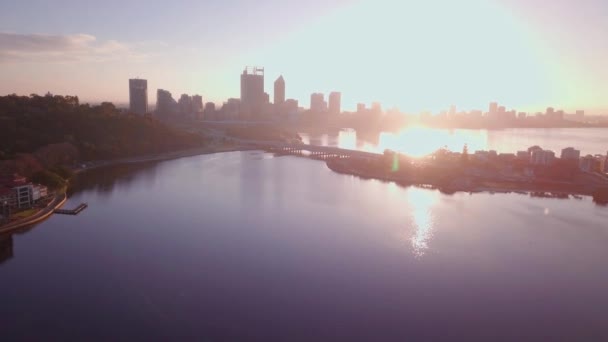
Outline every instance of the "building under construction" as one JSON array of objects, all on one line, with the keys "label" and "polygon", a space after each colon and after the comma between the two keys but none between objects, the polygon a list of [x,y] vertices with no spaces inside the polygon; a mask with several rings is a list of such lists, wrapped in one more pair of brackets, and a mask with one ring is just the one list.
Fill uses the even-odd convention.
[{"label": "building under construction", "polygon": [[264,68],[256,67],[246,67],[241,76],[241,109],[242,115],[249,117],[257,117],[261,115],[265,104],[267,101],[267,96],[264,91]]}]

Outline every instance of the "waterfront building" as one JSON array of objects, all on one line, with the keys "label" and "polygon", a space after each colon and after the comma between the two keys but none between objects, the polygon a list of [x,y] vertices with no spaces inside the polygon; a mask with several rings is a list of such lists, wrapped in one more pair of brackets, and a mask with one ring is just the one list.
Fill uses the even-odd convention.
[{"label": "waterfront building", "polygon": [[555,158],[555,154],[553,151],[545,150],[534,150],[531,154],[531,161],[530,159],[531,164],[536,165],[550,165],[554,162]]},{"label": "waterfront building", "polygon": [[597,170],[597,166],[599,166],[597,162],[596,158],[591,155],[587,155],[587,156],[581,158],[580,161],[579,166],[581,171],[587,172],[591,172]]},{"label": "waterfront building", "polygon": [[129,79],[129,95],[130,103],[129,110],[133,113],[142,115],[148,113],[148,103],[147,84],[147,80],[141,79]]},{"label": "waterfront building", "polygon": [[329,107],[328,109],[330,114],[340,114],[341,112],[341,93],[339,92],[331,92],[329,96]]},{"label": "waterfront building", "polygon": [[320,93],[313,93],[312,95],[311,93],[310,104],[310,110],[313,112],[317,112],[317,113],[326,111],[326,103],[324,99],[324,94]]},{"label": "waterfront building", "polygon": [[578,161],[580,158],[580,150],[577,150],[571,147],[569,147],[564,149],[563,149],[561,153],[561,159],[568,160],[574,160]]},{"label": "waterfront building", "polygon": [[285,87],[286,89],[285,81],[282,75],[274,82],[274,103],[275,105],[280,107],[284,104],[285,100]]}]

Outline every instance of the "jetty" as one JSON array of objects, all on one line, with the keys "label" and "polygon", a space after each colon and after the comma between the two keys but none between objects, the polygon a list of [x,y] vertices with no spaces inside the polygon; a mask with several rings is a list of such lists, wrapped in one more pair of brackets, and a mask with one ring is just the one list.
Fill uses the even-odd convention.
[{"label": "jetty", "polygon": [[54,213],[58,214],[69,215],[77,215],[89,206],[88,205],[87,203],[81,203],[80,205],[73,209],[56,209],[55,208]]}]

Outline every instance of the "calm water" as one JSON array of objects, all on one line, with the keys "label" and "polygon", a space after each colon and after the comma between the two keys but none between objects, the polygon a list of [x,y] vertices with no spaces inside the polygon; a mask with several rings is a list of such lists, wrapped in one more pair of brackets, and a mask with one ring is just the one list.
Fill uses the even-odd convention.
[{"label": "calm water", "polygon": [[93,172],[82,177],[66,208],[88,201],[90,207],[76,217],[56,215],[29,231],[0,239],[4,262],[0,264],[0,316],[2,340],[114,340],[319,341],[494,340],[608,341],[608,208],[597,206],[590,199],[574,200],[541,199],[517,194],[443,195],[437,192],[334,174],[321,162],[293,157],[276,158],[259,152],[239,152],[186,158],[133,169],[119,168]]},{"label": "calm water", "polygon": [[582,154],[599,154],[606,155],[608,148],[608,128],[586,129],[575,128],[553,129],[515,129],[493,130],[470,130],[458,129],[450,130],[419,127],[409,127],[398,133],[362,134],[349,129],[332,135],[314,135],[302,134],[304,142],[321,145],[337,146],[350,149],[356,149],[381,153],[386,149],[398,151],[415,156],[424,156],[444,147],[454,151],[461,151],[466,143],[470,151],[485,150],[495,150],[505,153],[514,153],[519,150],[525,150],[531,146],[538,145],[545,149],[554,150],[558,156],[562,149],[568,147],[574,147],[582,151]]}]

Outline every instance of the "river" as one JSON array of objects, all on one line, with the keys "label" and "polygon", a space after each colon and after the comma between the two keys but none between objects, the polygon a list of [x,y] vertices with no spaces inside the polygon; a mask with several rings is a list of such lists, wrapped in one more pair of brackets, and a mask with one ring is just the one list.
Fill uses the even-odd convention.
[{"label": "river", "polygon": [[434,152],[444,147],[456,152],[462,151],[465,144],[471,152],[479,150],[496,150],[500,153],[514,153],[520,150],[527,150],[530,146],[538,145],[545,149],[553,150],[558,157],[562,149],[569,147],[574,147],[581,150],[582,155],[591,154],[597,154],[606,155],[608,150],[608,128],[567,128],[533,129],[526,128],[493,130],[439,129],[416,126],[412,126],[395,133],[391,132],[371,133],[358,133],[353,130],[344,130],[330,134],[313,135],[302,133],[303,141],[317,145],[332,146],[381,153],[386,149],[397,151],[413,156],[423,156]]},{"label": "river", "polygon": [[304,341],[507,340],[593,341],[608,340],[608,247],[608,208],[596,205],[589,198],[562,200],[515,194],[451,194],[334,174],[322,162],[296,157],[277,157],[259,152],[234,152],[191,157],[147,165],[115,167],[91,171],[79,177],[66,209],[87,201],[89,207],[78,216],[54,216],[29,230],[0,238],[0,314],[3,340],[115,340]]}]

